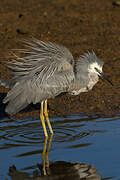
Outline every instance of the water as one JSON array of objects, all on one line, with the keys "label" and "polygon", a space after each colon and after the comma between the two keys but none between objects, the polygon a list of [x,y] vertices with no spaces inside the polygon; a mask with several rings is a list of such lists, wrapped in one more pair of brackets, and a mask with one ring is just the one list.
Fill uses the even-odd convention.
[{"label": "water", "polygon": [[[102,178],[110,179],[115,180],[120,180],[120,116],[118,115],[114,117],[103,118],[94,116],[90,117],[85,116],[77,114],[75,114],[68,117],[64,118],[59,117],[50,119],[54,131],[54,135],[51,141],[51,146],[49,152],[49,161],[52,162],[59,161],[72,162],[76,162],[76,161],[80,163],[91,164],[97,169],[97,173],[102,175]],[[36,165],[42,163],[41,155],[45,141],[42,127],[39,119],[27,118],[29,119],[15,119],[5,118],[0,120],[0,180],[11,179],[8,175],[8,171],[10,166],[15,165],[18,170],[20,171],[29,173],[31,176],[34,169],[37,169]]]}]

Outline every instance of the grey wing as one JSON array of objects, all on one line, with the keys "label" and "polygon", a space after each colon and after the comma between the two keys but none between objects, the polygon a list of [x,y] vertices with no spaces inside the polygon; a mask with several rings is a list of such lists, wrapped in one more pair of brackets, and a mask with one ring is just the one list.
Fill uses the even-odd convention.
[{"label": "grey wing", "polygon": [[55,97],[56,96],[62,92],[67,92],[67,90],[74,79],[73,65],[70,63],[73,59],[71,54],[66,48],[62,47],[62,50],[60,46],[50,43],[37,42],[33,42],[40,46],[39,48],[37,47],[32,47],[32,51],[29,52],[29,56],[24,57],[24,61],[22,62],[13,62],[13,65],[14,69],[10,66],[12,69],[14,73],[14,78],[17,78],[14,80],[14,84],[12,88],[8,93],[4,100],[4,103],[8,103],[7,107],[6,108],[6,112],[10,114],[14,114],[18,112],[24,108],[29,104],[32,103],[36,103],[42,101],[46,99]]},{"label": "grey wing", "polygon": [[66,48],[62,46],[58,45],[54,43],[49,42],[45,42],[34,39],[30,40],[32,41],[24,41],[24,43],[27,48],[28,49],[18,50],[24,54],[24,56],[25,57],[21,58],[15,55],[15,60],[12,60],[14,61],[8,63],[8,67],[12,70],[13,77],[11,81],[11,86],[12,86],[17,82],[28,79],[34,76],[35,74],[39,76],[39,79],[40,83],[44,83],[44,81],[45,81],[57,71],[67,70],[68,69],[74,66],[74,62],[73,57],[69,50]]},{"label": "grey wing", "polygon": [[26,81],[17,82],[13,87],[8,93],[6,97],[4,99],[3,103],[8,103],[8,104],[5,111],[9,114],[15,114],[26,107],[28,104],[33,103],[37,103],[49,98],[53,98],[63,92],[67,92],[68,87],[69,87],[72,82],[74,78],[74,74],[73,71],[69,70],[66,70],[68,71],[56,73],[47,79],[46,82],[45,82],[41,84],[38,77],[36,76],[35,78],[35,76],[31,79],[29,79]]}]

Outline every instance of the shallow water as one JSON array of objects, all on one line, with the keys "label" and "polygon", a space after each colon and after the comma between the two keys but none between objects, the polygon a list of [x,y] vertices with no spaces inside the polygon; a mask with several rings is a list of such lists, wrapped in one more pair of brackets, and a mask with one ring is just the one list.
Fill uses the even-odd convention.
[{"label": "shallow water", "polygon": [[[94,116],[90,117],[85,116],[77,114],[64,118],[59,117],[57,118],[52,118],[50,119],[54,131],[54,135],[52,139],[49,155],[49,161],[52,162],[59,161],[74,162],[78,162],[87,164],[91,164],[97,169],[97,173],[101,174],[102,178],[106,178],[116,180],[120,180],[120,119],[120,115],[113,117],[103,118]],[[32,173],[38,163],[40,164],[42,162],[41,158],[41,154],[43,150],[44,141],[45,141],[42,127],[39,119],[31,119],[33,118],[25,119],[13,119],[5,118],[0,120],[0,169],[0,180],[11,179],[8,175],[8,171],[10,166],[14,164],[18,170],[26,172]]]}]

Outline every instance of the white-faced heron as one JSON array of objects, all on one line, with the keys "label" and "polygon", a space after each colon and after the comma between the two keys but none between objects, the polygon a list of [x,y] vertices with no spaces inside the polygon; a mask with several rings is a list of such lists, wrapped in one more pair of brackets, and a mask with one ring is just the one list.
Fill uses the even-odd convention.
[{"label": "white-faced heron", "polygon": [[15,114],[26,107],[26,106],[31,103],[35,104],[41,101],[41,108],[40,117],[44,131],[45,136],[48,137],[47,132],[45,124],[45,117],[51,134],[54,134],[48,117],[47,106],[47,99],[54,98],[64,92],[74,95],[78,95],[82,92],[86,92],[92,89],[94,85],[98,82],[100,76],[104,77],[107,81],[113,85],[106,75],[102,72],[103,64],[101,60],[97,58],[96,53],[92,52],[85,53],[84,55],[79,57],[76,63],[75,63],[72,55],[68,49],[63,46],[53,43],[49,42],[45,42],[33,39],[29,41],[24,41],[24,43],[27,48],[18,50],[25,55],[23,57],[19,57],[15,54],[15,60],[8,62],[8,67],[12,72],[13,77],[9,80],[0,80],[1,85],[5,86],[5,87],[10,89],[3,101],[3,103],[7,103],[5,111],[11,115]]}]

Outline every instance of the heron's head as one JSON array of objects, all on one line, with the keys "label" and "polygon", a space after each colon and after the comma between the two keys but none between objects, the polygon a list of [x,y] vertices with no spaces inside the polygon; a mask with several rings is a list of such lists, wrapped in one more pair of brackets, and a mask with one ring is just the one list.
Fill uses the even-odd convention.
[{"label": "heron's head", "polygon": [[108,76],[103,73],[103,67],[104,63],[99,59],[93,51],[91,52],[85,53],[84,55],[79,58],[77,72],[79,68],[80,69],[81,66],[81,70],[85,72],[86,70],[86,72],[91,74],[95,74],[100,77],[102,77],[106,80],[112,85],[113,85],[112,81],[108,78]]},{"label": "heron's head", "polygon": [[85,54],[86,57],[88,62],[88,72],[91,73],[89,72],[94,73],[95,73],[100,77],[104,78],[106,80],[112,85],[113,85],[112,81],[109,79],[107,75],[105,75],[105,73],[103,71],[103,67],[104,63],[98,58],[94,52],[90,53]]}]

